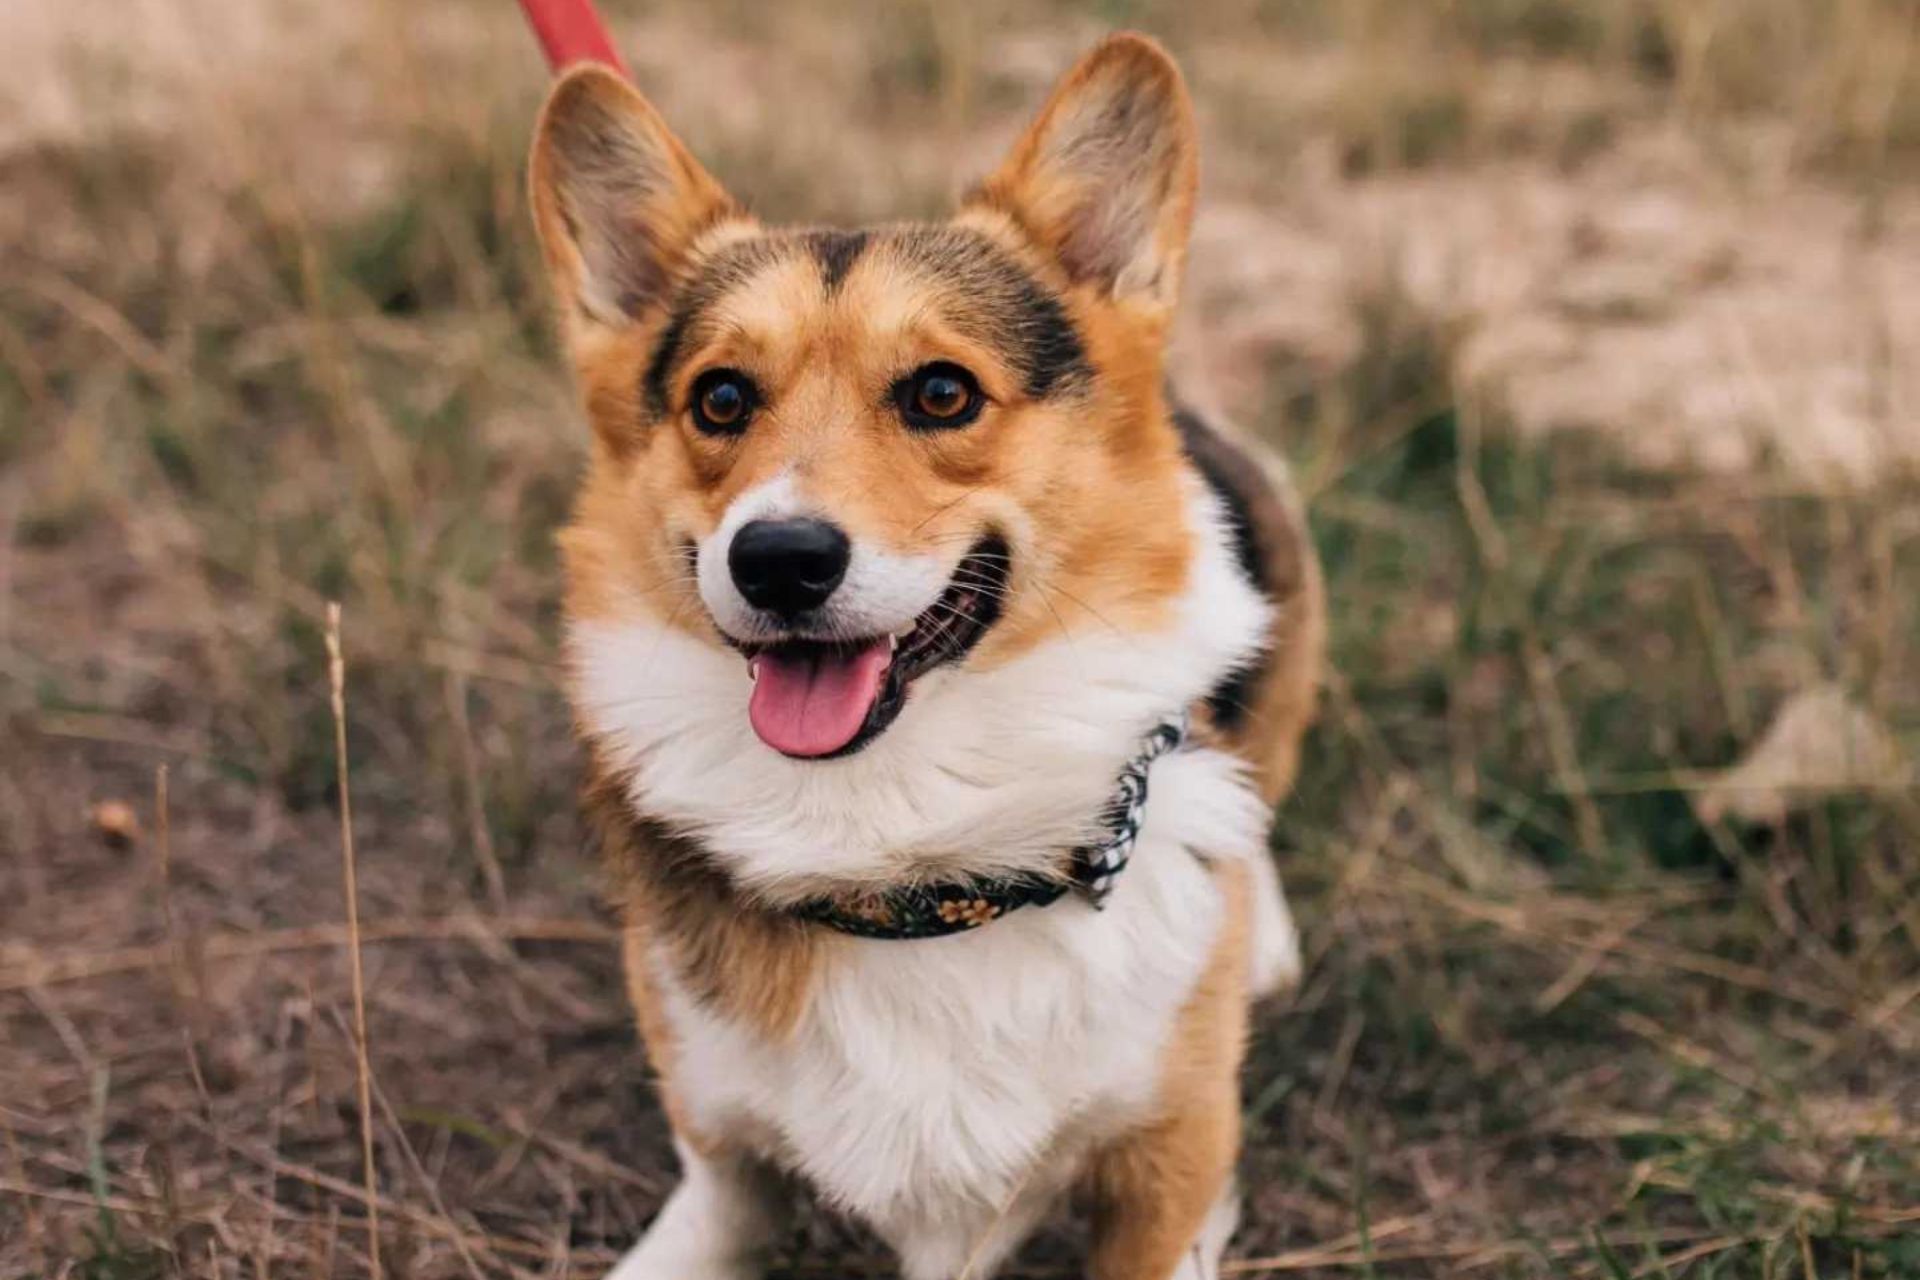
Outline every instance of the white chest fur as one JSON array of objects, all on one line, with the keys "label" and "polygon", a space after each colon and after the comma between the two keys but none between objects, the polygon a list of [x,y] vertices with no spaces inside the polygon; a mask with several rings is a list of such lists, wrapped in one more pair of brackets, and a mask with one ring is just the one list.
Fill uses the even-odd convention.
[{"label": "white chest fur", "polygon": [[1074,898],[1012,914],[974,933],[917,941],[846,940],[825,965],[802,1022],[789,1040],[772,1044],[746,1026],[726,1021],[666,986],[676,1045],[675,1081],[692,1120],[706,1130],[739,1135],[800,1170],[824,1196],[866,1219],[901,1247],[965,1256],[1025,1193],[1048,1190],[1087,1145],[1138,1121],[1155,1098],[1170,1026],[1208,960],[1223,918],[1222,903],[1208,862],[1260,849],[1264,815],[1228,758],[1195,750],[1161,760],[1152,772],[1153,797],[1131,865],[1101,912]]},{"label": "white chest fur", "polygon": [[[1267,814],[1230,756],[1193,749],[1158,760],[1134,857],[1102,912],[1074,899],[1016,912],[971,934],[912,941],[835,940],[792,1036],[776,1043],[678,992],[665,963],[653,975],[672,1027],[675,1093],[697,1130],[756,1146],[802,1173],[825,1197],[864,1218],[899,1248],[908,1277],[957,1275],[1015,1241],[1091,1144],[1137,1122],[1155,1097],[1174,1020],[1211,954],[1224,909],[1208,862],[1262,856]],[[1268,606],[1236,570],[1218,502],[1192,477],[1187,508],[1196,550],[1189,578],[1163,630],[1137,633],[1090,626],[992,669],[933,672],[916,685],[912,707],[859,756],[827,766],[782,758],[753,739],[745,711],[750,686],[738,657],[659,623],[639,600],[625,616],[576,625],[571,637],[577,704],[612,766],[626,774],[635,808],[694,837],[747,894],[787,902],[830,884],[887,883],[948,858],[977,873],[1034,868],[1093,835],[1120,768],[1149,726],[1192,704],[1259,646]],[[686,1211],[650,1235],[649,1249],[740,1234],[710,1229],[702,1180],[690,1178]],[[1286,963],[1293,944],[1277,894],[1266,894],[1275,924],[1255,946]],[[665,1274],[644,1249],[636,1253],[633,1275]]]}]

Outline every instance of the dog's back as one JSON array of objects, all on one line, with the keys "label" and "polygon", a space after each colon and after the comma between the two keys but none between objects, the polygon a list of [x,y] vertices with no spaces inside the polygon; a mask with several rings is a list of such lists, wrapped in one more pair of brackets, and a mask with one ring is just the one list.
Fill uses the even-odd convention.
[{"label": "dog's back", "polygon": [[1275,804],[1292,789],[1302,737],[1314,717],[1325,646],[1325,604],[1320,570],[1301,503],[1285,462],[1259,443],[1243,439],[1231,427],[1178,404],[1171,415],[1188,458],[1220,500],[1226,512],[1240,569],[1275,608],[1267,646],[1257,662],[1238,671],[1211,692],[1206,709],[1216,733],[1256,771],[1264,797]]}]

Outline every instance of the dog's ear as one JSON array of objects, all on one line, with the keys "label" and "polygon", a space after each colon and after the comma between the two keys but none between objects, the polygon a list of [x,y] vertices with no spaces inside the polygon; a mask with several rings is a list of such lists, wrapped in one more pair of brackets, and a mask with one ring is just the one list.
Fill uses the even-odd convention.
[{"label": "dog's ear", "polygon": [[644,96],[610,68],[589,64],[571,71],[554,86],[538,122],[530,163],[530,189],[536,225],[553,282],[565,309],[582,319],[608,326],[623,325],[661,302],[695,240],[705,230],[740,209],[673,134]]},{"label": "dog's ear", "polygon": [[1170,308],[1176,297],[1192,218],[1198,177],[1197,143],[1190,98],[1178,68],[1160,44],[1136,33],[1111,35],[1084,56],[1064,78],[1002,164],[969,201],[1005,212],[1042,248],[1052,254],[1073,281],[1155,308]]}]

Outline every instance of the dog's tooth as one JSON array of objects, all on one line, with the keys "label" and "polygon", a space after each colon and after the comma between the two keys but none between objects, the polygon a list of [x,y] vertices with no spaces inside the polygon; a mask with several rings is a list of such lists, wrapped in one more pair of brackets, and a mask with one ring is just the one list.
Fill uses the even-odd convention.
[{"label": "dog's tooth", "polygon": [[899,645],[900,637],[897,633],[888,635],[888,648],[890,653],[897,651]]},{"label": "dog's tooth", "polygon": [[747,663],[751,682],[757,683],[760,674],[761,660],[758,656],[748,659]]}]

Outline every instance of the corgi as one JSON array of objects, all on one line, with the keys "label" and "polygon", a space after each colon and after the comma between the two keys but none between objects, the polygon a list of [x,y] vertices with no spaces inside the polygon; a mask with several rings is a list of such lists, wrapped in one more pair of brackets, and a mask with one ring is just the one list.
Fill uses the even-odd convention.
[{"label": "corgi", "polygon": [[1324,634],[1321,576],[1282,464],[1175,402],[1161,369],[1197,193],[1196,127],[1181,72],[1153,40],[1124,33],[1101,42],[1068,73],[1002,164],[943,222],[851,230],[767,228],[721,188],[628,81],[590,64],[558,81],[540,117],[530,159],[531,204],[593,443],[563,546],[568,684],[590,770],[585,800],[604,845],[631,998],[674,1137],[683,1179],[614,1275],[620,1280],[743,1280],[781,1248],[792,1180],[868,1225],[897,1252],[906,1280],[988,1277],[1057,1204],[1084,1205],[1094,1225],[1089,1274],[1104,1280],[1213,1277],[1237,1216],[1238,1074],[1251,999],[1297,976],[1298,945],[1266,843],[1273,807],[1288,789],[1317,694]]}]

